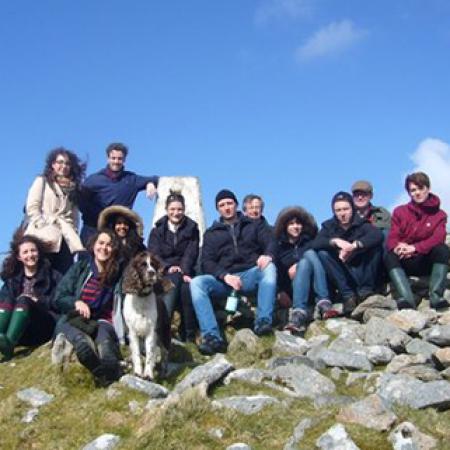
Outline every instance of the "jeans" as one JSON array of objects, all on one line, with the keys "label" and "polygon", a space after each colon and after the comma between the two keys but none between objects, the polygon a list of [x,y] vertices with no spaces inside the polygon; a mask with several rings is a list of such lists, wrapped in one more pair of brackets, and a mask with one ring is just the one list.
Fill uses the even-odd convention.
[{"label": "jeans", "polygon": [[[212,304],[212,299],[217,298],[223,298],[229,295],[232,290],[232,288],[212,275],[201,275],[196,277],[191,281],[190,286],[192,300],[202,336],[212,334],[221,340],[221,336]],[[256,266],[244,271],[233,274],[239,276],[242,283],[242,287],[240,291],[244,294],[251,294],[257,292],[257,312],[256,323],[267,320],[271,324],[276,292],[276,269],[274,264],[270,263],[263,271]]]},{"label": "jeans", "polygon": [[311,278],[313,281],[313,285],[316,301],[329,298],[327,282],[325,271],[317,254],[314,250],[307,250],[297,264],[295,277],[292,281],[293,293],[293,308],[306,310],[311,286]]},{"label": "jeans", "polygon": [[381,267],[381,261],[382,251],[381,247],[375,247],[355,256],[350,262],[345,263],[340,260],[336,252],[331,252],[324,250],[319,250],[318,255],[326,271],[335,283],[340,293],[344,300],[348,299],[356,294],[362,295],[375,292],[376,284],[379,277],[378,275]]}]

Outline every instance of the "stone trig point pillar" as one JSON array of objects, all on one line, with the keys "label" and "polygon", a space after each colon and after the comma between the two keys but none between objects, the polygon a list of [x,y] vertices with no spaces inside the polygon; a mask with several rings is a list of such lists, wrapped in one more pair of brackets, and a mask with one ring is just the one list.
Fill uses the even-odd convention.
[{"label": "stone trig point pillar", "polygon": [[168,177],[164,176],[159,178],[158,189],[158,198],[155,206],[152,225],[154,225],[157,220],[166,214],[165,207],[165,202],[167,197],[172,191],[176,191],[182,194],[185,199],[186,211],[186,215],[198,223],[200,234],[200,243],[202,243],[202,239],[205,228],[205,220],[200,189],[200,185],[198,177],[186,176],[178,176]]}]

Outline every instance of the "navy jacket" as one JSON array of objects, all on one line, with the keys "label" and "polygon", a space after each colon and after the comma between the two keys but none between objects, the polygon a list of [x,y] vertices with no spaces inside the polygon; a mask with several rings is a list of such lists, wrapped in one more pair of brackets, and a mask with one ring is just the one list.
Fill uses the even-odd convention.
[{"label": "navy jacket", "polygon": [[262,221],[255,221],[244,216],[238,212],[238,221],[232,226],[226,224],[221,221],[215,221],[211,227],[205,231],[202,252],[202,271],[206,274],[210,274],[222,279],[227,273],[235,273],[246,270],[256,265],[257,258],[262,255],[268,255],[274,257],[276,244],[273,235]]},{"label": "navy jacket", "polygon": [[165,270],[174,265],[180,266],[184,274],[192,276],[194,271],[199,252],[199,231],[197,223],[188,217],[186,217],[175,234],[168,229],[168,219],[165,215],[155,223],[155,227],[151,231],[148,241],[148,250],[158,256]]},{"label": "navy jacket", "polygon": [[325,250],[338,252],[338,249],[329,242],[334,238],[340,238],[349,242],[361,241],[362,247],[354,251],[351,260],[357,255],[362,254],[369,249],[382,245],[383,235],[380,230],[367,221],[354,214],[351,226],[346,230],[342,228],[338,220],[334,217],[322,223],[322,227],[313,242],[312,247],[317,250]]},{"label": "navy jacket", "polygon": [[107,169],[103,169],[87,177],[81,188],[80,209],[82,215],[83,223],[96,229],[97,225],[98,216],[103,209],[112,205],[122,205],[132,209],[134,202],[139,191],[144,190],[149,182],[154,183],[156,187],[159,179],[156,175],[148,177],[138,175],[133,172],[123,170],[120,176],[114,180],[107,176]]}]

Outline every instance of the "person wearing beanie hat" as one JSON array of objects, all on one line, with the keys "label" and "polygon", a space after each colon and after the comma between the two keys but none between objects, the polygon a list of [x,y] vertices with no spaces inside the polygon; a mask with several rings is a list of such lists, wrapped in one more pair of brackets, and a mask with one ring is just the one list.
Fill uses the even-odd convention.
[{"label": "person wearing beanie hat", "polygon": [[272,318],[276,292],[277,274],[273,260],[276,245],[273,235],[261,223],[245,216],[237,210],[238,203],[233,192],[222,189],[216,196],[216,207],[221,217],[206,230],[204,235],[201,261],[202,275],[194,277],[190,284],[191,294],[202,337],[202,343],[198,346],[201,353],[209,355],[226,352],[227,345],[219,329],[212,304],[213,299],[215,300],[240,293],[248,294],[257,293],[257,314],[254,328],[255,334],[260,335],[272,333]]},{"label": "person wearing beanie hat", "polygon": [[372,205],[371,201],[373,197],[373,186],[369,181],[361,180],[354,182],[351,189],[356,211],[360,217],[367,220],[376,227],[382,230],[384,235],[386,235],[390,227],[391,221],[391,216],[388,210],[380,206],[376,206]]},{"label": "person wearing beanie hat", "polygon": [[324,222],[320,231],[312,245],[318,252],[319,257],[327,273],[334,283],[342,298],[344,305],[344,314],[349,315],[357,305],[358,301],[366,298],[376,291],[378,276],[381,266],[382,245],[383,237],[382,232],[356,214],[352,196],[348,192],[340,191],[333,196],[332,203],[333,218]]}]

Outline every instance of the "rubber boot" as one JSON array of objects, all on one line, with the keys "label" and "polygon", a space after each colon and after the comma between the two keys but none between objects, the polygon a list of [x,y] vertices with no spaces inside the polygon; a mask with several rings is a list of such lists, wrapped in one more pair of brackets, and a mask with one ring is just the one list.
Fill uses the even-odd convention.
[{"label": "rubber boot", "polygon": [[439,263],[435,263],[432,267],[431,277],[430,275],[429,293],[430,307],[436,309],[440,309],[445,308],[449,306],[449,304],[445,298],[443,297],[447,282],[448,265]]},{"label": "rubber boot", "polygon": [[5,353],[10,353],[10,344],[6,334],[10,321],[12,315],[12,311],[3,309],[0,309],[0,353],[6,356]]},{"label": "rubber boot", "polygon": [[119,379],[121,375],[120,361],[122,357],[118,343],[114,340],[108,338],[97,344],[98,352],[102,369],[100,378],[103,378],[103,384],[108,384],[113,382]]},{"label": "rubber boot", "polygon": [[389,273],[390,278],[399,296],[396,300],[398,309],[416,309],[416,304],[409,280],[405,272],[402,268],[393,268]]},{"label": "rubber boot", "polygon": [[75,336],[72,342],[75,352],[80,363],[85,367],[95,376],[101,372],[101,365],[100,360],[96,351],[94,343],[90,337],[84,333],[81,332]]},{"label": "rubber boot", "polygon": [[0,340],[0,350],[4,355],[6,359],[11,359],[14,352],[14,348],[17,344],[22,336],[27,327],[29,323],[30,317],[30,311],[26,309],[20,308],[16,308],[12,313],[10,319],[6,335],[2,335],[2,337]]}]

